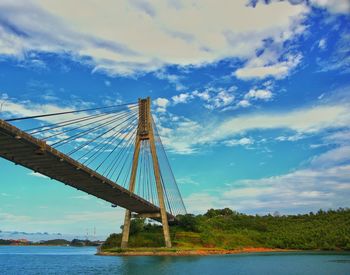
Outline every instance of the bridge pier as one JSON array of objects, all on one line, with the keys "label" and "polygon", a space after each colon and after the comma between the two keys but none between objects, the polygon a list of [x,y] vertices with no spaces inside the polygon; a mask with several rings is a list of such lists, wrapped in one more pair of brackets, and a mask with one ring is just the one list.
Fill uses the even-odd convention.
[{"label": "bridge pier", "polygon": [[131,212],[128,210],[126,210],[125,215],[123,229],[122,235],[121,248],[127,248],[128,244],[130,230],[131,216]]},{"label": "bridge pier", "polygon": [[[155,143],[154,132],[152,122],[151,112],[150,105],[150,99],[149,97],[146,99],[139,99],[139,119],[136,138],[135,145],[135,149],[133,157],[132,169],[130,178],[129,187],[129,191],[134,192],[135,186],[135,182],[138,164],[140,148],[142,140],[148,140],[149,142],[153,165],[154,175],[156,183],[156,187],[159,204],[160,213],[154,213],[148,216],[151,218],[154,218],[153,214],[160,215],[163,228],[163,232],[165,245],[168,249],[172,246],[171,244],[170,233],[167,214],[165,205],[164,200],[164,196],[159,165]],[[131,218],[131,212],[128,210],[126,210],[125,215],[122,236],[121,248],[126,248],[128,244],[130,230]]]}]

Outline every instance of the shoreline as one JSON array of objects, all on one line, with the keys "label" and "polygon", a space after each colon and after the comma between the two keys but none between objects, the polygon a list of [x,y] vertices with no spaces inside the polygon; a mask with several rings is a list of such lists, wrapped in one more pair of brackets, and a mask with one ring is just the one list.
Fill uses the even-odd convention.
[{"label": "shoreline", "polygon": [[174,249],[165,250],[157,249],[140,251],[136,250],[129,250],[117,252],[104,252],[100,251],[95,255],[104,256],[199,256],[222,255],[245,254],[254,253],[258,253],[281,252],[299,252],[304,250],[287,249],[267,248],[258,247],[256,248],[250,247],[246,247],[248,248],[227,250],[223,249],[203,249],[183,250],[174,248]]}]

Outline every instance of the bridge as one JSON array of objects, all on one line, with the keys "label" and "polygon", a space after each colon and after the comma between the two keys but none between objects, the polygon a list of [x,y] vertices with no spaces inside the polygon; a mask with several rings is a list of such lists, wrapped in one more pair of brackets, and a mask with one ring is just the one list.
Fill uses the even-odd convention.
[{"label": "bridge", "polygon": [[169,228],[169,223],[175,220],[177,215],[187,213],[156,126],[151,113],[150,98],[146,98],[133,103],[45,114],[0,120],[0,156],[16,164],[20,165],[101,199],[126,209],[122,237],[121,247],[126,248],[128,244],[131,217],[151,218],[162,223],[165,247],[171,247]]}]

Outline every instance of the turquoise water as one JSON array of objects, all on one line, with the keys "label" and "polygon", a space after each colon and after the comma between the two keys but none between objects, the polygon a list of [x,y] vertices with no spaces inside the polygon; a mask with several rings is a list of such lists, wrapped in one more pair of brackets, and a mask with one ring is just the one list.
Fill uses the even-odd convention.
[{"label": "turquoise water", "polygon": [[144,275],[167,274],[198,274],[202,275],[209,274],[219,275],[224,274],[268,274],[326,274],[335,275],[350,274],[350,253],[275,253],[210,256],[169,257],[165,256],[143,257],[139,256],[127,257],[117,257],[95,256],[96,248],[90,247],[77,248],[73,247],[28,247],[0,246],[0,274],[123,274],[140,274]]}]

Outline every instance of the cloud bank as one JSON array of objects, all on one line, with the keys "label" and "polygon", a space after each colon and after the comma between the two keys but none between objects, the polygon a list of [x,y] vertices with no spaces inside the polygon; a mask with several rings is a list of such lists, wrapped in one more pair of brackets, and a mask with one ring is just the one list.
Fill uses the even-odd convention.
[{"label": "cloud bank", "polygon": [[[2,0],[0,4],[0,54],[24,59],[29,51],[52,52],[69,54],[90,64],[97,70],[102,70],[112,74],[131,74],[156,70],[169,64],[182,66],[193,65],[201,65],[232,57],[248,60],[245,68],[236,72],[238,77],[261,77],[265,75],[285,75],[288,66],[294,67],[298,62],[293,55],[287,55],[282,63],[277,62],[280,55],[285,54],[281,48],[284,42],[293,38],[301,32],[300,26],[310,9],[305,5],[292,5],[288,2],[273,2],[268,5],[259,4],[252,8],[245,0],[227,1],[155,1],[149,2],[141,0],[135,1],[104,1],[103,5],[95,1],[51,1],[37,0],[16,1]],[[273,48],[269,46],[269,53],[264,55],[264,61],[255,55],[258,48],[265,47],[264,40],[273,40]],[[272,61],[274,65],[267,65],[266,60]]]},{"label": "cloud bank", "polygon": [[[239,134],[254,130],[288,129],[296,133],[300,136],[302,134],[316,134],[327,129],[347,128],[350,124],[350,116],[348,111],[349,105],[333,104],[331,105],[319,105],[286,111],[264,112],[258,112],[231,117],[217,121],[208,121],[204,124],[184,118],[177,117],[175,120],[171,115],[162,123],[162,119],[159,120],[160,124],[160,134],[164,143],[169,149],[178,153],[182,153],[186,154],[196,152],[197,147],[204,144],[213,144],[227,140]],[[265,96],[265,93],[260,93]]]}]

